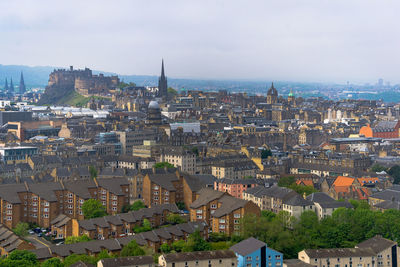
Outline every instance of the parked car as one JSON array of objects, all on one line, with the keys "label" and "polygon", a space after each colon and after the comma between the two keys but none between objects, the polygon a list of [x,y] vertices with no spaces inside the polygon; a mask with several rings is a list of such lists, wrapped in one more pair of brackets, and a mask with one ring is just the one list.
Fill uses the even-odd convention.
[{"label": "parked car", "polygon": [[32,230],[29,230],[28,233],[31,235],[36,233]]}]

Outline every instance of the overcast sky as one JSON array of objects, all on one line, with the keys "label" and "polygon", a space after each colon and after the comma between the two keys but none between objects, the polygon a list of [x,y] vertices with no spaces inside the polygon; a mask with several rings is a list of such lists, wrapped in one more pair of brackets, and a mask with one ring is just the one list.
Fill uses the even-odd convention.
[{"label": "overcast sky", "polygon": [[232,0],[220,1],[162,0],[158,1],[144,0],[111,1],[95,0],[41,1],[0,0],[0,64],[11,64],[89,67],[95,69],[123,74],[153,75],[159,74],[161,57],[165,59],[167,76],[189,78],[282,80],[298,81],[359,82],[375,82],[380,77],[393,83],[400,82],[400,1],[370,0]]}]

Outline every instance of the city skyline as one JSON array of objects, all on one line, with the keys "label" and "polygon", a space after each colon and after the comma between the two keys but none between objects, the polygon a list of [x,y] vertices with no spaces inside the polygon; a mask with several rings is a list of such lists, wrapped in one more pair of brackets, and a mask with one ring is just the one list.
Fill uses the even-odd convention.
[{"label": "city skyline", "polygon": [[251,5],[238,1],[208,1],[200,3],[173,1],[166,3],[159,1],[144,4],[137,1],[119,1],[113,4],[102,1],[80,3],[72,1],[54,7],[47,1],[23,1],[24,5],[5,0],[0,5],[0,26],[3,38],[0,49],[8,52],[3,54],[1,63],[7,65],[75,66],[79,68],[87,66],[95,69],[129,75],[157,75],[160,60],[164,57],[168,70],[168,76],[180,78],[218,79],[279,80],[314,82],[335,82],[374,83],[380,78],[396,83],[400,82],[396,72],[400,58],[396,50],[398,30],[393,23],[399,4],[391,0],[385,5],[371,1],[321,1],[302,1],[294,3],[290,1],[254,1]]}]

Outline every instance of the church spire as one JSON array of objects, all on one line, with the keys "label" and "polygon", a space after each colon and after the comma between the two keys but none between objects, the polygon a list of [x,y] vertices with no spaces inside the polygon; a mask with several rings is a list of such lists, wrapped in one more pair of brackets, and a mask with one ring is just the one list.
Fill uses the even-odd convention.
[{"label": "church spire", "polygon": [[5,82],[4,91],[8,91],[9,88],[7,79],[6,77]]},{"label": "church spire", "polygon": [[164,66],[164,62],[162,58],[161,76],[159,77],[158,86],[158,96],[163,98],[163,99],[167,101],[168,99],[168,91],[167,78],[165,77]]},{"label": "church spire", "polygon": [[21,70],[21,74],[19,88],[19,92],[20,94],[24,94],[26,91],[26,87],[24,81],[23,73]]},{"label": "church spire", "polygon": [[14,87],[12,79],[12,76],[11,78],[9,90],[12,92],[14,91]]},{"label": "church spire", "polygon": [[161,78],[165,78],[164,67],[164,62],[162,58],[162,63],[161,74]]}]

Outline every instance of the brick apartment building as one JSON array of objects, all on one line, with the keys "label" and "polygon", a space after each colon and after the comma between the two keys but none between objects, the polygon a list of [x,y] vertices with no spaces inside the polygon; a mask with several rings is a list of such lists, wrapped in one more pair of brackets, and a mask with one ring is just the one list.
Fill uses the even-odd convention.
[{"label": "brick apartment building", "polygon": [[259,207],[255,204],[253,202],[240,199],[233,197],[226,193],[213,190],[208,188],[204,188],[199,191],[196,200],[190,205],[190,221],[206,221],[209,225],[212,232],[224,233],[228,235],[236,234],[240,234],[240,219],[249,214],[255,214],[259,216],[261,212]]},{"label": "brick apartment building", "polygon": [[96,199],[100,201],[106,209],[107,213],[114,214],[121,212],[123,205],[129,204],[129,183],[127,179],[115,178],[113,179],[89,179],[70,181],[49,182],[45,183],[29,184],[25,183],[21,184],[10,184],[0,185],[0,211],[1,213],[0,222],[9,228],[13,228],[20,222],[26,222],[35,223],[42,227],[50,227],[50,222],[56,218],[59,214],[65,214],[69,217],[79,220],[83,220],[82,204],[89,199]]}]

